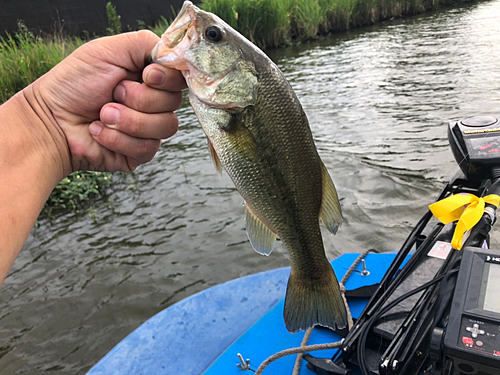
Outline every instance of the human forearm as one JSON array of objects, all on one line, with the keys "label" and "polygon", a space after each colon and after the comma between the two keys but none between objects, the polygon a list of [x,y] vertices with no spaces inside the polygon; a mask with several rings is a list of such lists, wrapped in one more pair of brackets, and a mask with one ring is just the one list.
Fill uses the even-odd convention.
[{"label": "human forearm", "polygon": [[0,285],[2,284],[28,236],[45,202],[53,189],[69,170],[69,155],[63,144],[64,136],[51,128],[50,113],[46,114],[45,110],[36,99],[30,87],[16,95],[0,107],[0,265]]}]

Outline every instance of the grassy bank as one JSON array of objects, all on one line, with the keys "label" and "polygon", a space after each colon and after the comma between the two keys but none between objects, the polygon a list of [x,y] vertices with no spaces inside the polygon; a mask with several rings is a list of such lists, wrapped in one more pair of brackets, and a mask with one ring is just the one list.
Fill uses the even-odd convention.
[{"label": "grassy bank", "polygon": [[63,37],[59,35],[55,35],[49,38],[44,38],[37,36],[30,32],[26,26],[19,24],[20,31],[13,35],[9,35],[5,38],[0,39],[0,103],[4,102],[14,94],[28,85],[39,77],[47,72],[55,65],[80,45],[84,42],[78,38]]},{"label": "grassy bank", "polygon": [[77,213],[83,207],[90,207],[91,200],[102,195],[104,191],[111,181],[111,173],[82,171],[78,171],[71,174],[58,184],[58,186],[54,189],[44,207],[43,214],[52,217],[56,212],[67,211]]},{"label": "grassy bank", "polygon": [[313,39],[319,36],[356,27],[372,24],[395,17],[400,17],[417,14],[447,6],[456,5],[461,3],[474,2],[474,0],[204,0],[201,7],[218,15],[262,49],[273,48],[292,44],[293,42]]}]

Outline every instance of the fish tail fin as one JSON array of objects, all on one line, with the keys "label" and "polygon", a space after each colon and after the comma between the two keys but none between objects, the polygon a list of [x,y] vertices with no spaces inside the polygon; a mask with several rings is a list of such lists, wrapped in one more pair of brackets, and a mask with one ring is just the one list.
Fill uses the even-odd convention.
[{"label": "fish tail fin", "polygon": [[300,330],[306,330],[315,325],[321,325],[336,330],[336,329],[343,330],[347,325],[347,313],[343,298],[342,298],[339,285],[332,268],[330,268],[329,277],[319,280],[303,280],[294,275],[293,268],[288,281],[284,310],[284,319],[287,330],[292,333],[296,333]]}]

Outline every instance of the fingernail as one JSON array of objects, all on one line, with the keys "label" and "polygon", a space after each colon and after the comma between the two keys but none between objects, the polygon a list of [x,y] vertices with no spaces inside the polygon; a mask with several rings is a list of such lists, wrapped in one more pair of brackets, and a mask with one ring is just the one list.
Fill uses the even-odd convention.
[{"label": "fingernail", "polygon": [[89,129],[90,134],[94,136],[99,136],[102,131],[103,128],[101,124],[95,122],[90,124]]},{"label": "fingernail", "polygon": [[163,84],[165,80],[165,76],[164,73],[156,69],[151,69],[148,73],[146,79],[146,83],[155,86],[159,86]]},{"label": "fingernail", "polygon": [[125,99],[125,91],[126,91],[124,86],[120,84],[121,85],[119,85],[115,87],[113,95],[115,100],[120,103],[124,103]]},{"label": "fingernail", "polygon": [[106,107],[102,113],[101,118],[102,122],[107,126],[115,126],[118,122],[120,114],[119,110],[113,107]]}]

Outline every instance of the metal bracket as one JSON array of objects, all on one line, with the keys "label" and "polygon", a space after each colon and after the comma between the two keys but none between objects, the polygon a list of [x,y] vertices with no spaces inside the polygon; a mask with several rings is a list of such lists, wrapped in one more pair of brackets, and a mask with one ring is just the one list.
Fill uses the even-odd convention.
[{"label": "metal bracket", "polygon": [[239,369],[243,371],[247,371],[247,370],[255,372],[255,371],[250,368],[250,359],[248,359],[245,361],[243,357],[240,353],[237,353],[240,363],[236,365]]},{"label": "metal bracket", "polygon": [[363,259],[361,260],[362,264],[363,270],[361,273],[362,276],[366,276],[370,275],[370,271],[367,270],[366,265],[365,259]]}]

